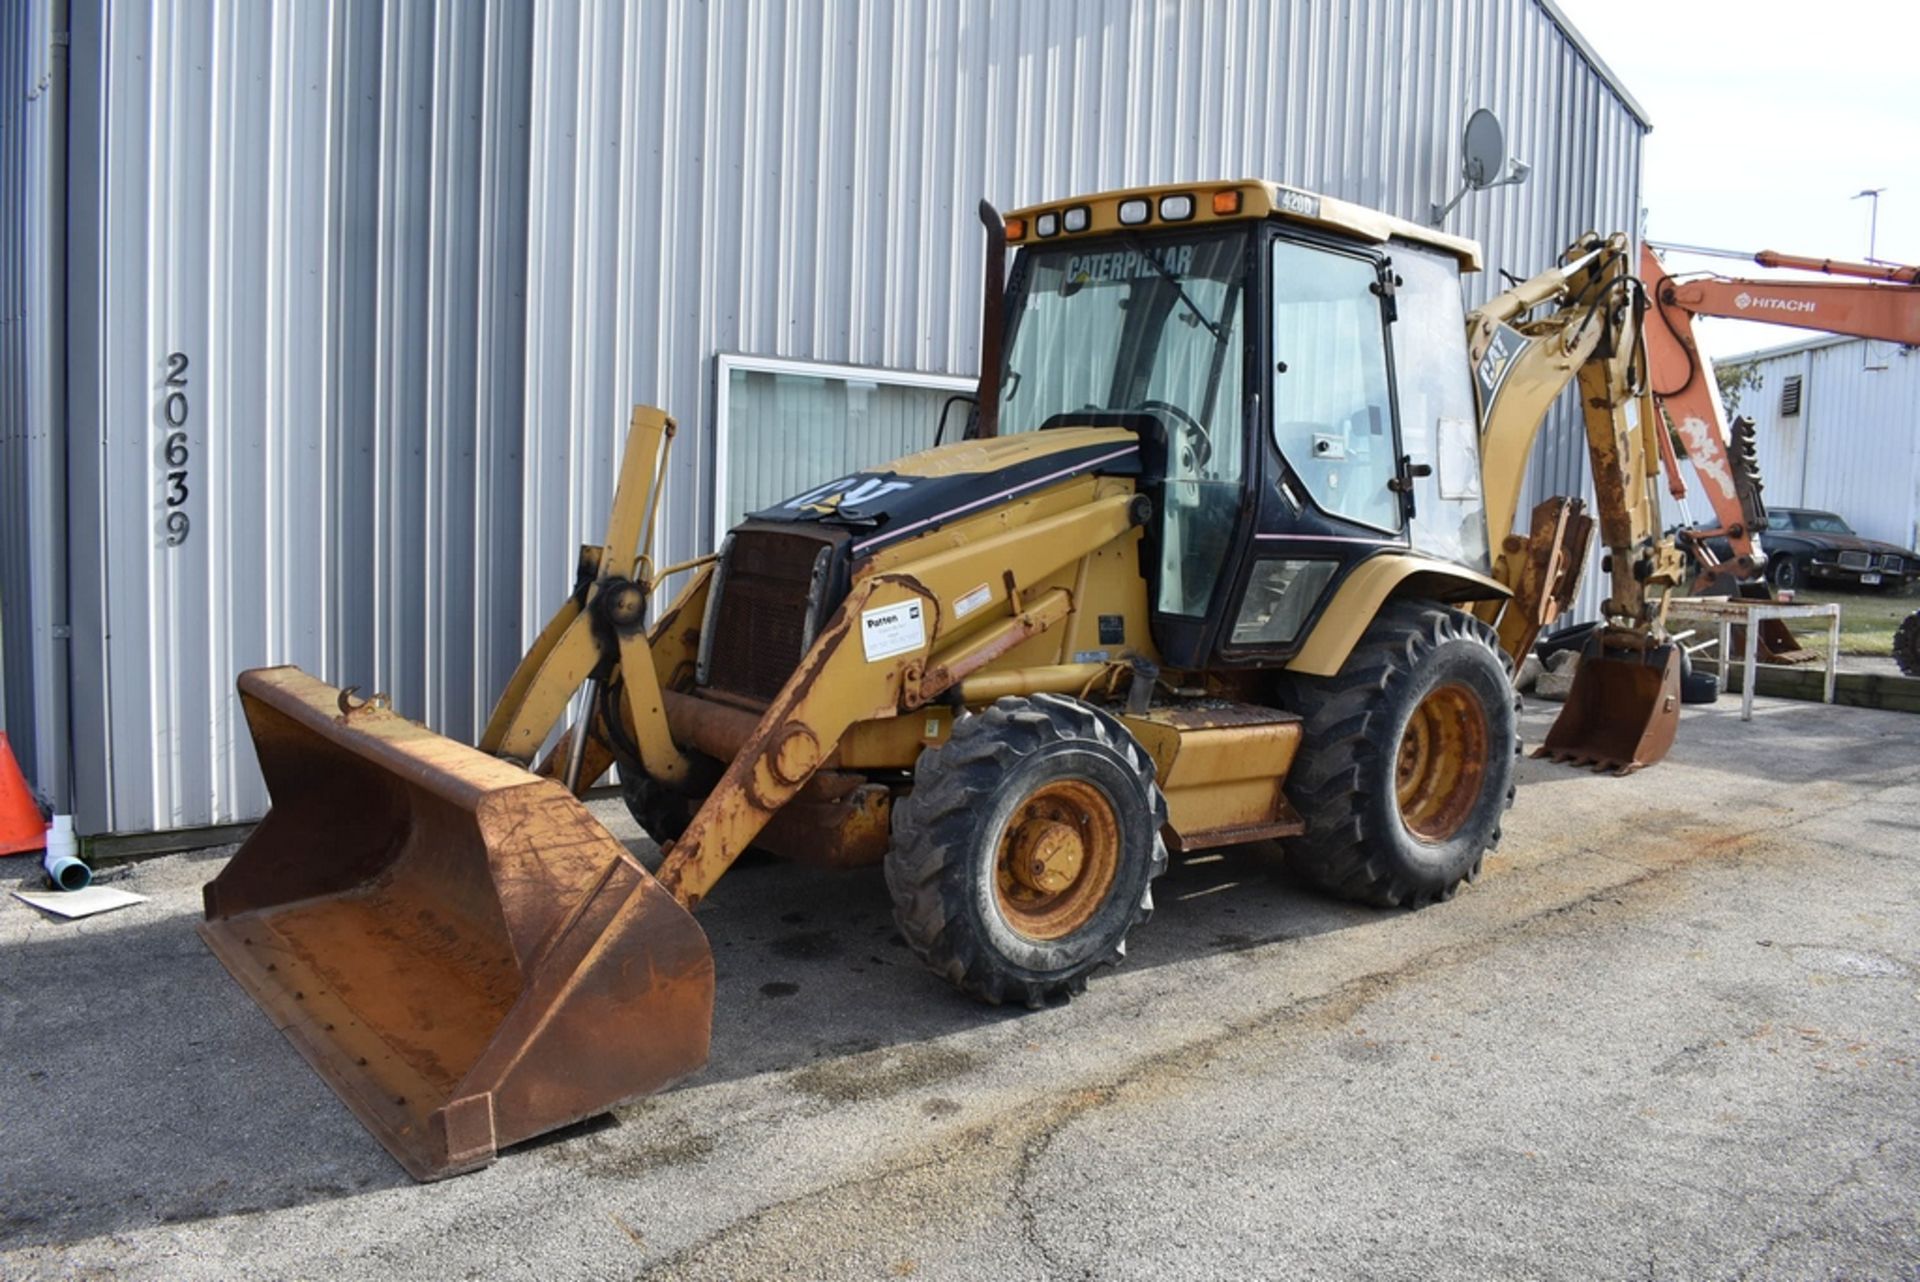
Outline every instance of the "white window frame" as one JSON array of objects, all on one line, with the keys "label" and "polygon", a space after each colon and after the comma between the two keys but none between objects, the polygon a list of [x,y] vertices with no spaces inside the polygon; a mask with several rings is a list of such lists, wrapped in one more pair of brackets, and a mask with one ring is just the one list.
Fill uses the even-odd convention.
[{"label": "white window frame", "polygon": [[[728,532],[725,496],[729,493],[730,417],[730,376],[735,371],[800,376],[876,385],[974,394],[978,388],[978,377],[881,367],[831,363],[800,359],[756,356],[741,353],[717,352],[714,363],[715,451],[713,498],[713,524],[711,550],[718,550]],[[869,465],[876,466],[889,460],[872,460]]]}]

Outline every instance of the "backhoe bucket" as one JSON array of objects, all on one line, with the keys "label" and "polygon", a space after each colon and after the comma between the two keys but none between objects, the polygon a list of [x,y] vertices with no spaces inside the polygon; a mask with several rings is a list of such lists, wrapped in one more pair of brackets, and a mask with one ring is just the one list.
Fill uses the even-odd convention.
[{"label": "backhoe bucket", "polygon": [[1671,643],[1632,649],[1607,646],[1602,631],[1597,629],[1583,654],[1565,704],[1536,756],[1622,775],[1664,759],[1675,740],[1679,718],[1679,648]]},{"label": "backhoe bucket", "polygon": [[710,946],[691,917],[563,786],[434,733],[381,707],[363,704],[291,666],[243,672],[237,685],[274,806],[205,893],[204,941],[324,1079],[416,1179],[436,1179],[489,1164],[501,1148],[665,1087],[702,1066],[708,1054],[714,979]]}]

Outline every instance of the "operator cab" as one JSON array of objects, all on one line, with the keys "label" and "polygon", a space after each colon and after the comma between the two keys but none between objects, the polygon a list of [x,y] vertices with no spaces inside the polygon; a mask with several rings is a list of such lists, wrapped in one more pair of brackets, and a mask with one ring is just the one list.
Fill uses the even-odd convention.
[{"label": "operator cab", "polygon": [[1490,555],[1459,273],[1479,267],[1475,245],[1371,211],[1273,184],[1242,182],[1216,189],[1142,188],[1016,212],[1007,218],[1007,240],[1019,247],[1005,295],[1006,332],[997,390],[999,435],[1066,427],[1123,426],[1139,432],[1147,446],[1142,488],[1156,504],[1146,540],[1155,644],[1171,666],[1268,665],[1290,658],[1343,577],[1381,551],[1415,552],[1486,575]]}]

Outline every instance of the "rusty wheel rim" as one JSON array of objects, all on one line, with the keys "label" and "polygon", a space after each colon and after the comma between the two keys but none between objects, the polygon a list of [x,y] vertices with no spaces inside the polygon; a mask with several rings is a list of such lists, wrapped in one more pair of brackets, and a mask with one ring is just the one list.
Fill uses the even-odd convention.
[{"label": "rusty wheel rim", "polygon": [[1416,839],[1431,843],[1445,842],[1458,833],[1474,810],[1488,766],[1489,733],[1484,709],[1471,690],[1458,683],[1448,683],[1432,689],[1415,709],[1401,735],[1396,762],[1396,793],[1403,824]]},{"label": "rusty wheel rim", "polygon": [[996,851],[995,886],[998,908],[1010,927],[1022,935],[1039,940],[1055,940],[1071,934],[1091,921],[1112,890],[1119,864],[1120,828],[1114,806],[1103,791],[1087,781],[1068,779],[1045,784],[1023,800],[1008,819]]}]

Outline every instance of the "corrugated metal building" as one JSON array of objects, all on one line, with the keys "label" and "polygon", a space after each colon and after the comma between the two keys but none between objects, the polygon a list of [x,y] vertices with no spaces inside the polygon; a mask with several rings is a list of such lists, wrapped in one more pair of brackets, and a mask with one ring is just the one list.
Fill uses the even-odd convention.
[{"label": "corrugated metal building", "polygon": [[[0,249],[0,616],[5,617],[5,717],[30,774],[93,834],[202,825],[257,816],[266,805],[231,686],[240,668],[280,661],[391,694],[398,709],[466,737],[571,577],[575,546],[600,530],[628,404],[657,402],[682,418],[664,521],[666,558],[697,554],[744,504],[888,443],[924,444],[941,398],[976,373],[980,195],[1006,207],[1083,190],[1241,175],[1276,178],[1419,219],[1453,193],[1465,116],[1479,105],[1498,110],[1532,180],[1467,199],[1448,227],[1484,240],[1492,267],[1531,273],[1585,228],[1636,227],[1643,116],[1548,0],[1085,0],[1081,3],[673,0],[647,4],[17,0],[0,13],[0,181],[10,217]],[[1585,447],[1565,405],[1535,460],[1539,494],[1583,485]]]},{"label": "corrugated metal building", "polygon": [[1861,535],[1909,547],[1920,546],[1920,350],[1858,338],[1827,335],[1717,362],[1750,367],[1757,381],[1739,391],[1738,412],[1754,420],[1757,452],[1768,503],[1786,507],[1807,507],[1839,513]]}]

